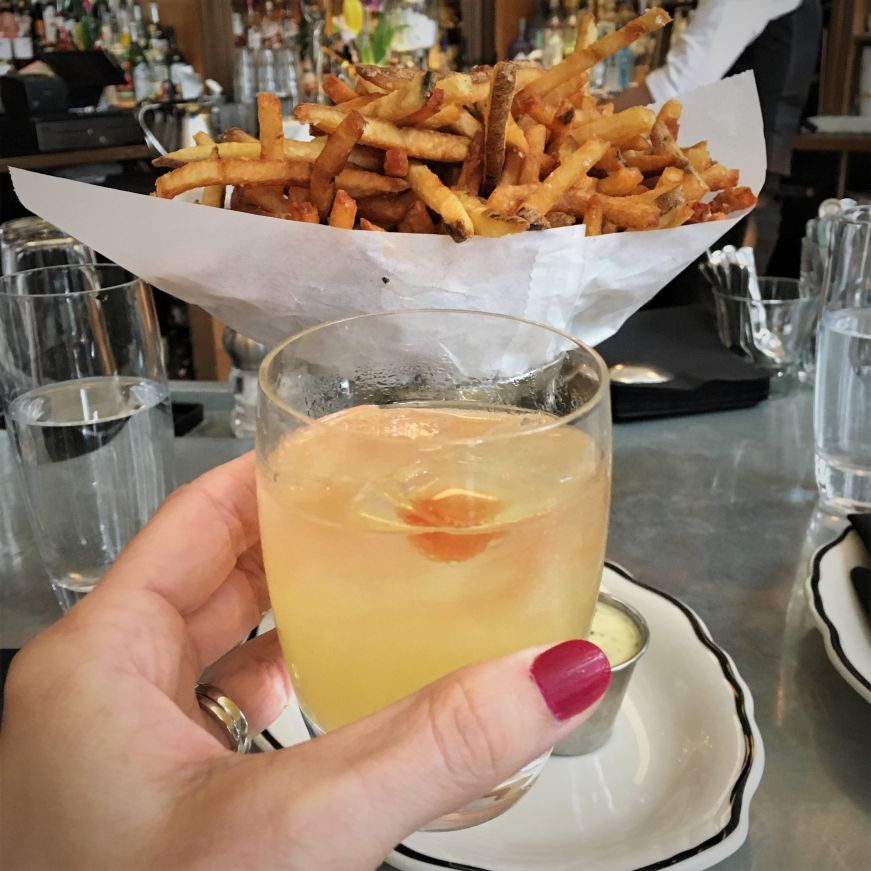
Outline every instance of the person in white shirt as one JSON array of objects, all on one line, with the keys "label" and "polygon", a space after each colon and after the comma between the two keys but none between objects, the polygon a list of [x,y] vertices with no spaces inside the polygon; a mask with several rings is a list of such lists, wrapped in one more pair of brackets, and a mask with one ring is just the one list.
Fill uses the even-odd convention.
[{"label": "person in white shirt", "polygon": [[663,101],[738,72],[753,70],[759,92],[767,150],[768,173],[760,202],[754,213],[753,236],[758,268],[764,272],[775,246],[780,222],[778,191],[782,178],[790,174],[791,142],[798,129],[819,50],[822,16],[820,0],[699,0],[687,27],[673,42],[663,65],[649,73],[644,84],[630,88],[615,97],[615,110],[619,111],[630,106]]}]

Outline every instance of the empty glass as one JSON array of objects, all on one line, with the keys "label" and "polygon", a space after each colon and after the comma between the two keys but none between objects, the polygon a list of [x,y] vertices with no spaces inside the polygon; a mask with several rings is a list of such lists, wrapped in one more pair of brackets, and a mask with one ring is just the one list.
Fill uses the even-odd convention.
[{"label": "empty glass", "polygon": [[819,307],[818,297],[804,296],[797,279],[763,277],[758,280],[760,299],[728,294],[713,288],[720,340],[726,347],[746,354],[755,364],[770,374],[772,393],[783,392],[788,389],[799,369],[813,330]]},{"label": "empty glass", "polygon": [[33,270],[0,278],[0,396],[23,484],[36,543],[62,609],[67,609],[90,590],[127,542],[154,512],[169,490],[173,431],[169,396],[156,317],[149,286],[115,265],[75,265]]},{"label": "empty glass", "polygon": [[0,261],[2,261],[2,273],[6,275],[25,270],[48,266],[94,262],[95,258],[92,250],[65,232],[39,217],[26,217],[4,222],[0,228]]},{"label": "empty glass", "polygon": [[817,485],[824,503],[831,508],[843,512],[871,510],[871,206],[859,206],[836,216],[831,250],[824,281],[824,305],[818,340],[814,424]]}]

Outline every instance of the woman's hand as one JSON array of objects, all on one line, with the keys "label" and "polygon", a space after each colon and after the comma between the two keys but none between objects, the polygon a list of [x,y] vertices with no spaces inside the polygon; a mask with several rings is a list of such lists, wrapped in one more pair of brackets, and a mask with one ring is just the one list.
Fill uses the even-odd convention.
[{"label": "woman's hand", "polygon": [[436,817],[480,796],[559,740],[589,714],[611,679],[607,659],[594,645],[579,641],[523,652],[457,672],[381,712],[321,738],[276,753],[240,755],[227,750],[221,734],[197,704],[193,687],[203,672],[244,710],[253,734],[273,722],[293,693],[274,631],[240,646],[268,606],[259,541],[252,455],[214,470],[176,492],[125,550],[94,592],[14,657],[7,681],[0,752],[3,865],[9,868],[235,868],[354,869],[375,867],[398,841]]}]

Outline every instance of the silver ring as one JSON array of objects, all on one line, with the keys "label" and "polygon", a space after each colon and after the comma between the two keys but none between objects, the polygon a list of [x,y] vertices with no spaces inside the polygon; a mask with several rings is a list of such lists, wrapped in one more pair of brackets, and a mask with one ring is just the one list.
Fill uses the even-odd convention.
[{"label": "silver ring", "polygon": [[226,730],[228,741],[228,748],[239,753],[247,753],[251,745],[247,720],[238,705],[218,688],[210,684],[197,684],[194,689],[200,709],[208,714]]}]

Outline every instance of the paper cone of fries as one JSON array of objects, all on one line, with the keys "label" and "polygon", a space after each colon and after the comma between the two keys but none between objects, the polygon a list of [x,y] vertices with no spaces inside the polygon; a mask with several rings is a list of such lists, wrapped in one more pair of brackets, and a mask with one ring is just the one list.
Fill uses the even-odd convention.
[{"label": "paper cone of fries", "polygon": [[[738,221],[744,211],[723,220],[648,231],[630,231],[587,237],[583,225],[522,232],[497,238],[474,237],[458,245],[449,236],[353,230],[207,207],[193,203],[132,194],[15,169],[11,170],[17,195],[26,207],[165,292],[207,309],[223,322],[268,345],[306,326],[349,315],[415,308],[462,308],[510,314],[549,324],[595,345],[615,332],[627,318]],[[742,183],[758,194],[765,176],[765,151],[759,103],[752,74],[743,74],[681,96],[680,144],[686,146],[706,139],[712,156],[724,166],[739,169]]]}]

